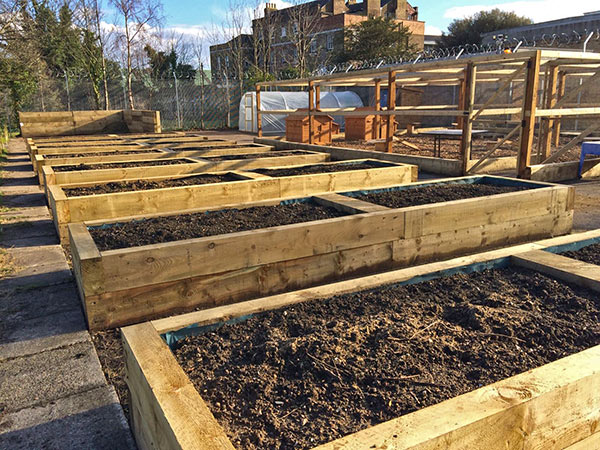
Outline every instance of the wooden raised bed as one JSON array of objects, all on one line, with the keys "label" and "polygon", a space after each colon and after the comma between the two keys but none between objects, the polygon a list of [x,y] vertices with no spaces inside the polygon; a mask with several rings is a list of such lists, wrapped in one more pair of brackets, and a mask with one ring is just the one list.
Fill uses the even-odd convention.
[{"label": "wooden raised bed", "polygon": [[[63,158],[46,158],[42,155],[36,155],[36,163],[37,167],[61,165],[69,165],[85,163],[105,163],[136,160],[161,159],[168,158],[188,158],[193,157],[206,168],[204,171],[216,171],[243,170],[280,165],[301,164],[307,164],[328,161],[330,158],[329,154],[311,151],[303,151],[305,154],[294,154],[298,151],[280,152],[290,156],[259,157],[240,160],[218,161],[207,159],[202,159],[198,157],[198,151],[194,150],[190,151],[170,151],[166,149],[157,149],[157,153],[145,153],[135,154],[81,157]],[[43,176],[40,169],[37,172],[40,179],[40,184],[43,184]],[[228,154],[238,154],[234,151],[226,152]]]},{"label": "wooden raised bed", "polygon": [[[87,226],[107,226],[108,221],[69,224],[69,233],[75,275],[85,308],[90,329],[113,327],[145,320],[153,316],[197,308],[206,308],[332,281],[337,279],[479,251],[483,249],[569,233],[572,226],[574,191],[572,187],[480,176],[410,185],[400,189],[411,189],[417,185],[461,184],[478,183],[527,186],[533,189],[496,195],[393,209],[335,194],[325,194],[313,197],[314,201],[350,213],[344,217],[158,244],[99,252]],[[243,209],[250,204],[236,206]]]},{"label": "wooden raised bed", "polygon": [[[571,260],[568,268],[561,257],[541,250],[562,245],[569,246],[578,241],[599,241],[600,231],[567,236],[376,275],[191,313],[123,328],[122,333],[126,363],[126,377],[130,399],[132,431],[140,449],[234,449],[233,444],[203,398],[203,393],[198,391],[165,342],[165,333],[171,339],[201,333],[229,321],[246,319],[256,314],[304,302],[372,288],[393,283],[415,283],[460,272],[467,273],[504,265],[508,262],[542,271],[560,280],[588,287],[592,284],[597,288],[600,280],[600,267]],[[600,345],[585,350],[441,402],[369,427],[316,447],[321,450],[332,449],[483,449],[496,450],[532,448],[581,450],[600,448],[600,433],[597,426],[600,416]]]},{"label": "wooden raised bed", "polygon": [[[230,204],[240,204],[275,199],[294,198],[340,190],[351,190],[361,188],[386,187],[416,181],[417,175],[416,167],[402,164],[387,163],[371,160],[358,160],[352,162],[373,164],[371,169],[345,171],[273,178],[255,173],[237,172],[243,182],[239,181],[172,188],[69,197],[64,192],[64,188],[90,186],[98,183],[80,183],[65,185],[48,185],[48,200],[56,229],[63,244],[68,244],[67,223],[73,223],[140,215],[175,212],[201,208],[210,208]],[[202,171],[202,163],[169,166],[139,167],[138,174],[145,173],[144,179],[182,178],[186,175],[167,176],[165,168],[182,171],[181,166],[190,166],[186,170],[189,177]],[[125,181],[119,178],[106,181]],[[330,164],[345,165],[339,162]],[[140,179],[134,176],[127,179]],[[120,172],[125,169],[113,169]]]}]

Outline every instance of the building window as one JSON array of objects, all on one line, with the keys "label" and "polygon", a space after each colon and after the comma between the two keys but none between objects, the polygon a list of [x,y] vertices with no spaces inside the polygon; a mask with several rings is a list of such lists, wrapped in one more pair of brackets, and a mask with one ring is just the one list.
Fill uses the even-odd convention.
[{"label": "building window", "polygon": [[316,39],[313,39],[311,42],[310,47],[310,51],[313,55],[314,54],[317,52],[317,43]]},{"label": "building window", "polygon": [[287,31],[285,26],[282,26],[281,31],[281,37],[286,37]]},{"label": "building window", "polygon": [[326,35],[326,47],[328,51],[334,50],[333,49],[334,45],[334,41],[333,37],[334,37],[332,33]]},{"label": "building window", "polygon": [[293,23],[292,27],[293,33],[293,34],[297,34],[298,30],[298,26],[297,23]]}]

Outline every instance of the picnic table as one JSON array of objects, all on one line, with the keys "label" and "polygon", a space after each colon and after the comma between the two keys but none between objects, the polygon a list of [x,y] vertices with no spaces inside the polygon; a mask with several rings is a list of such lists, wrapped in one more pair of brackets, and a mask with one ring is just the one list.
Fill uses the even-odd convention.
[{"label": "picnic table", "polygon": [[[424,135],[433,137],[434,141],[434,157],[441,157],[441,141],[444,139],[462,139],[462,130],[458,129],[441,129],[439,130],[434,130],[420,131],[418,135]],[[472,130],[472,136],[473,138],[489,133],[489,130]],[[471,149],[472,147],[472,140],[471,142]]]}]

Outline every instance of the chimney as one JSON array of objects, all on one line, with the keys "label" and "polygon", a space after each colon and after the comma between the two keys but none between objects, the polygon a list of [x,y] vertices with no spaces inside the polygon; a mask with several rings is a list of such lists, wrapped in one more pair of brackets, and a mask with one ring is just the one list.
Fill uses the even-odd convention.
[{"label": "chimney", "polygon": [[345,0],[332,0],[332,14],[335,15],[340,14],[345,12],[346,10]]},{"label": "chimney", "polygon": [[374,17],[378,17],[380,16],[381,8],[381,4],[380,0],[364,0],[363,2],[366,6],[366,14],[369,18]]},{"label": "chimney", "polygon": [[277,10],[277,7],[275,3],[266,3],[265,5],[264,14],[265,16],[269,13]]},{"label": "chimney", "polygon": [[396,0],[396,3],[395,18],[399,20],[407,20],[408,16],[407,7],[407,1],[405,0]]}]

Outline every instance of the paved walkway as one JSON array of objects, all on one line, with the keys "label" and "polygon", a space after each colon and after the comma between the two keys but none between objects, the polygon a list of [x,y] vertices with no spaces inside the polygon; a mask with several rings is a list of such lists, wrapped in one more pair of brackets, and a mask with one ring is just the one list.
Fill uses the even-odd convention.
[{"label": "paved walkway", "polygon": [[10,143],[8,157],[3,165],[0,205],[0,449],[134,449],[135,445],[114,389],[106,381],[85,323],[74,281],[62,249],[58,244],[56,234],[45,203],[44,195],[38,185],[22,140],[17,138]]}]

